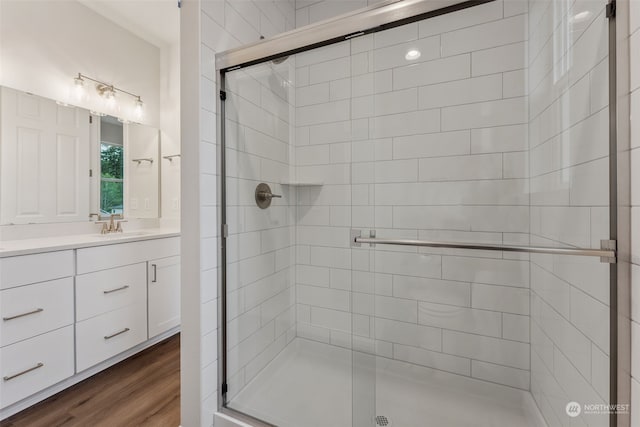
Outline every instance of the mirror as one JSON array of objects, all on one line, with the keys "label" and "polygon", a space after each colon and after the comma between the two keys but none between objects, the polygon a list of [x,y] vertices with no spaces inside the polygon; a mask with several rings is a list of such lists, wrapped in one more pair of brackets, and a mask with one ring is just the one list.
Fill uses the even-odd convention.
[{"label": "mirror", "polygon": [[0,225],[88,221],[91,213],[106,217],[112,214],[122,214],[128,218],[158,218],[160,194],[160,130],[151,127],[133,123],[124,123],[113,117],[93,114],[87,110],[5,87],[0,87]]},{"label": "mirror", "polygon": [[100,128],[99,133],[100,136],[98,149],[99,153],[98,171],[97,175],[100,179],[98,190],[99,207],[97,211],[101,218],[114,214],[124,214],[124,160],[125,156],[124,151],[124,133],[123,124],[113,117],[107,116],[100,118],[99,124]]}]

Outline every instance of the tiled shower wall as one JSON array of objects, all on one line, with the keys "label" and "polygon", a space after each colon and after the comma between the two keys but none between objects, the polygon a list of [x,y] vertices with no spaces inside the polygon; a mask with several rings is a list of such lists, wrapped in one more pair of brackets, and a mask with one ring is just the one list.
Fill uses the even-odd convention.
[{"label": "tiled shower wall", "polygon": [[[600,247],[600,240],[608,238],[608,181],[608,22],[604,12],[604,2],[591,1],[555,2],[544,0],[529,0],[529,133],[531,189],[531,243],[538,245],[573,245],[581,247]],[[565,407],[570,400],[585,404],[606,402],[608,398],[609,376],[609,265],[597,259],[546,255],[531,255],[531,351],[531,391],[549,426],[582,425],[607,426],[607,415],[582,415],[578,421],[566,416]]]},{"label": "tiled shower wall", "polygon": [[217,251],[218,233],[217,218],[216,91],[215,54],[259,39],[260,34],[269,37],[295,28],[295,2],[287,0],[262,1],[224,0],[183,0],[181,12],[181,89],[183,100],[181,112],[182,160],[182,250],[183,258],[182,329],[182,400],[181,421],[184,426],[212,426],[213,414],[217,409],[218,362],[217,345],[217,272]]},{"label": "tiled shower wall", "polygon": [[[386,237],[496,243],[528,243],[529,215],[527,144],[526,50],[527,4],[522,1],[498,1],[298,55],[296,65],[296,160],[298,180],[324,184],[299,189],[297,228],[297,279],[296,284],[298,336],[340,346],[375,349],[378,355],[524,389],[529,389],[529,263],[527,257],[496,253],[385,247],[353,249],[349,248],[349,228],[376,229],[378,237]],[[420,49],[421,57],[410,63],[404,57],[409,49]]]}]

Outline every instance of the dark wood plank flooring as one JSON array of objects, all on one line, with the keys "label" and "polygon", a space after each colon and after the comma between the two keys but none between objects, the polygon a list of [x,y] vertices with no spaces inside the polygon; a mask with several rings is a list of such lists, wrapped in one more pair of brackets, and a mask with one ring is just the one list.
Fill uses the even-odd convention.
[{"label": "dark wood plank flooring", "polygon": [[157,427],[178,427],[180,423],[180,335],[178,334],[120,363],[57,394],[38,404],[0,422],[0,427],[42,427],[65,426],[118,427],[142,426]]}]

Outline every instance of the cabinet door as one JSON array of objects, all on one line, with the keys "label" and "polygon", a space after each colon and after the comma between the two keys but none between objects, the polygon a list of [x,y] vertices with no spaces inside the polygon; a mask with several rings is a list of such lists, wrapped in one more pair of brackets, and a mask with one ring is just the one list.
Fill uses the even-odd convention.
[{"label": "cabinet door", "polygon": [[180,257],[177,256],[149,261],[148,284],[148,316],[149,338],[153,337],[170,329],[180,324]]}]

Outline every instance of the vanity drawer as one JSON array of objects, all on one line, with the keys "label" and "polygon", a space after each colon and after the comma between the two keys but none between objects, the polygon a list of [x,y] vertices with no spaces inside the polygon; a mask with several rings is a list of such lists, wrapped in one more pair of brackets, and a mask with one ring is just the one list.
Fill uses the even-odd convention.
[{"label": "vanity drawer", "polygon": [[132,305],[85,320],[76,324],[76,352],[77,372],[82,371],[143,342],[147,339],[146,303]]},{"label": "vanity drawer", "polygon": [[76,276],[76,318],[77,322],[105,313],[137,303],[142,304],[146,303],[147,294],[146,290],[147,272],[146,262],[132,265]]},{"label": "vanity drawer", "polygon": [[69,277],[61,279],[0,291],[0,311],[2,319],[0,325],[0,348],[8,345],[73,323],[73,278]]},{"label": "vanity drawer", "polygon": [[2,378],[0,382],[0,406],[4,408],[22,399],[72,376],[74,372],[74,358],[73,351],[74,345],[72,325],[17,343],[0,349],[0,374]]},{"label": "vanity drawer", "polygon": [[77,274],[81,274],[113,268],[142,262],[152,259],[163,258],[171,256],[179,255],[180,249],[180,237],[172,237],[134,242],[100,246],[96,247],[80,249],[77,250]]},{"label": "vanity drawer", "polygon": [[2,258],[0,260],[0,289],[6,289],[23,285],[52,280],[65,277],[69,277],[74,275],[74,266],[73,251],[69,250],[30,255]]}]

